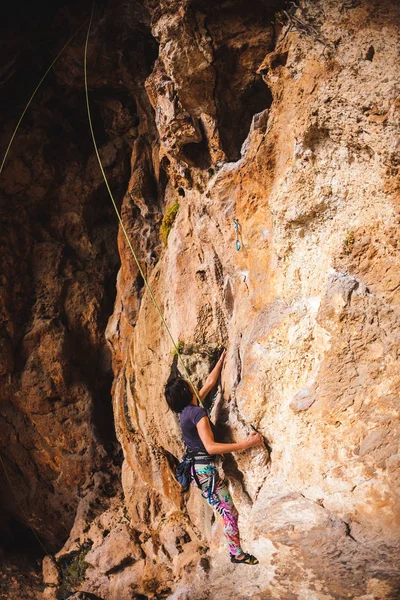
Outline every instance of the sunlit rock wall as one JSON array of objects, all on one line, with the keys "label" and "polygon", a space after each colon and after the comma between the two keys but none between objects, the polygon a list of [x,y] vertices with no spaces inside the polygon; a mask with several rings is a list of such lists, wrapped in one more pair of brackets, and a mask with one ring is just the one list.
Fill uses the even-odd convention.
[{"label": "sunlit rock wall", "polygon": [[[123,241],[117,300],[107,335],[115,351],[114,411],[118,438],[124,449],[123,483],[126,505],[144,551],[142,593],[168,594],[180,579],[174,598],[203,598],[205,585],[211,598],[395,598],[398,593],[396,567],[399,555],[398,353],[399,343],[398,196],[399,132],[399,9],[395,2],[305,2],[299,10],[278,16],[282,28],[258,7],[252,12],[226,5],[209,13],[206,6],[168,3],[153,13],[152,31],[160,42],[160,55],[146,84],[160,138],[152,157],[168,171],[164,207],[180,202],[180,209],[159,260],[147,272],[152,289],[175,339],[183,342],[183,358],[197,382],[205,376],[219,347],[227,346],[228,354],[213,414],[220,417],[220,439],[234,440],[250,433],[250,424],[262,432],[272,448],[270,463],[263,447],[236,454],[220,467],[229,476],[245,546],[259,556],[260,567],[232,571],[219,520],[212,525],[196,489],[184,502],[171,474],[171,455],[177,459],[183,451],[177,420],[166,408],[162,390],[177,361],[145,287],[139,294],[132,293],[133,261]],[[258,97],[246,141],[240,132],[256,92]],[[241,249],[235,250],[234,218],[239,220]],[[142,248],[140,235],[134,236],[135,245]]]},{"label": "sunlit rock wall", "polygon": [[[44,567],[47,600],[61,599],[72,587],[104,599],[243,600],[396,600],[399,595],[399,451],[398,447],[399,329],[399,76],[400,8],[395,0],[289,2],[150,1],[106,5],[95,16],[88,54],[90,94],[101,157],[121,208],[122,218],[160,308],[196,385],[203,381],[224,346],[228,355],[211,412],[221,441],[239,440],[256,428],[264,435],[271,452],[263,447],[235,454],[220,464],[221,474],[228,478],[239,514],[244,548],[259,557],[259,567],[232,566],[219,518],[214,520],[196,488],[182,496],[172,471],[184,450],[177,417],[168,410],[163,395],[164,383],[181,368],[120,229],[117,242],[121,265],[116,280],[116,301],[105,332],[113,368],[112,398],[115,433],[124,453],[120,489],[118,468],[110,465],[102,441],[112,416],[95,409],[107,407],[104,386],[99,407],[98,385],[112,383],[103,334],[114,293],[116,262],[111,240],[117,231],[86,129],[83,146],[69,148],[68,171],[48,167],[56,145],[45,151],[48,124],[54,111],[50,95],[23,141],[32,148],[30,161],[15,154],[2,189],[6,198],[17,198],[17,209],[7,225],[18,252],[6,252],[8,273],[18,273],[19,289],[6,282],[3,309],[6,335],[1,350],[8,467],[23,490],[42,481],[40,491],[28,505],[32,524],[44,527],[52,542],[65,533],[81,494],[74,525],[65,546]],[[57,64],[55,78],[71,108],[82,91],[83,31]],[[166,246],[159,240],[163,214],[180,203]],[[86,563],[83,579],[73,584],[66,578],[69,563],[80,560]],[[53,521],[43,519],[45,505],[50,505]],[[74,124],[83,128],[84,112],[79,113]],[[70,367],[77,347],[82,361]],[[99,224],[94,205],[103,207]],[[66,112],[59,119],[68,132]],[[70,494],[65,508],[59,499]],[[240,248],[236,250],[236,218]]]}]

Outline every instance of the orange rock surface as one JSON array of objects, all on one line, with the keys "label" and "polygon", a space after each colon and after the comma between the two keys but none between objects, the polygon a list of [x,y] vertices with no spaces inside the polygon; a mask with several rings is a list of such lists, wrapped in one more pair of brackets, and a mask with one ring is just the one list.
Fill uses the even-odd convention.
[{"label": "orange rock surface", "polygon": [[[23,337],[16,320],[2,347],[4,377],[15,396],[12,410],[28,419],[30,455],[48,485],[54,480],[55,494],[70,494],[76,517],[68,539],[55,555],[61,569],[84,548],[85,574],[74,589],[107,600],[143,599],[217,600],[395,600],[399,593],[400,524],[399,519],[399,284],[399,79],[400,7],[395,0],[333,0],[295,3],[226,1],[217,3],[150,0],[133,4],[128,15],[117,2],[113,31],[107,10],[94,33],[89,53],[91,95],[104,131],[99,150],[112,183],[120,188],[121,215],[150,286],[196,386],[203,382],[223,346],[228,352],[212,411],[221,442],[241,439],[255,428],[264,435],[272,452],[262,447],[233,454],[218,466],[227,478],[239,513],[243,546],[260,558],[258,567],[231,566],[220,520],[213,518],[196,488],[183,496],[172,472],[184,450],[178,419],[167,407],[163,394],[165,383],[181,367],[120,228],[117,241],[120,260],[113,313],[103,285],[114,286],[113,250],[103,251],[117,229],[110,225],[104,238],[83,220],[93,202],[104,208],[107,195],[90,149],[84,173],[78,165],[62,180],[46,234],[19,242],[17,225],[11,232],[21,257],[33,256],[31,272],[18,265],[27,279],[33,271],[36,305]],[[115,433],[124,455],[121,470],[106,448],[101,462],[95,455],[98,437],[93,421],[96,382],[107,381],[106,339],[113,367],[112,404]],[[34,173],[19,154],[10,164],[3,192],[16,197],[34,186]],[[75,59],[84,46],[81,38],[65,54],[56,69],[58,85],[81,90]],[[71,344],[88,354],[92,389],[68,360]],[[180,203],[165,247],[160,243],[160,227],[167,209]],[[18,335],[24,361],[13,366],[8,345]],[[40,316],[40,298],[58,311],[47,320]],[[26,227],[30,208],[16,216]],[[50,540],[61,531],[46,525]],[[53,182],[54,172],[48,167],[41,173]],[[42,499],[51,504],[53,497],[47,488]],[[59,589],[55,584],[45,591],[49,598]],[[74,250],[66,257],[65,236]],[[10,466],[19,453],[8,451]],[[234,219],[239,223],[237,251]],[[102,207],[105,220],[115,218]]]}]

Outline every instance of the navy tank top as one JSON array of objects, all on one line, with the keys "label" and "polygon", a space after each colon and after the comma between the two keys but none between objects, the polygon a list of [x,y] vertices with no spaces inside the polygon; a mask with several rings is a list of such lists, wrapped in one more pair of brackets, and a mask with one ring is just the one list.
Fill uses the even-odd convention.
[{"label": "navy tank top", "polygon": [[[204,417],[208,418],[207,411],[202,407],[190,404],[183,409],[183,410],[180,414],[180,422],[185,443],[188,449],[190,450],[207,452],[202,442],[197,430],[197,423]],[[214,434],[214,425],[210,422],[213,432]]]}]

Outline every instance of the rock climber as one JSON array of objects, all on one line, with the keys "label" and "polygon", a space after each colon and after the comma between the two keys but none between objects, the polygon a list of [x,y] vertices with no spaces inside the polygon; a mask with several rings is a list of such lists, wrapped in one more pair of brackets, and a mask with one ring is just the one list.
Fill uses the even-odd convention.
[{"label": "rock climber", "polygon": [[[217,443],[214,438],[214,426],[211,422],[205,409],[201,407],[191,384],[181,378],[170,379],[165,388],[165,395],[169,408],[176,413],[180,413],[180,422],[185,443],[189,452],[193,458],[191,474],[192,485],[196,485],[201,489],[203,497],[207,499],[211,507],[222,516],[224,524],[224,532],[230,549],[230,558],[233,563],[241,563],[255,565],[259,562],[255,556],[244,552],[241,547],[238,525],[238,514],[226,485],[219,476],[215,463],[218,454],[224,454],[254,447],[264,443],[262,436],[254,431],[247,439],[234,443]],[[204,385],[198,393],[202,402],[216,384],[223,365],[226,354],[224,350],[216,365],[208,376]]]}]

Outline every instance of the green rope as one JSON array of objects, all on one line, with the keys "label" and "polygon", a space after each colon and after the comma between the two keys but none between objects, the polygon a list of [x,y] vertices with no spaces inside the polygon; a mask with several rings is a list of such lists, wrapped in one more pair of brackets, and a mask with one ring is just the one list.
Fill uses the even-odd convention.
[{"label": "green rope", "polygon": [[18,121],[10,140],[5,152],[2,162],[0,166],[0,175],[2,171],[13,141],[21,123],[25,114],[38,90],[46,77],[58,59],[71,42],[76,36],[85,24],[86,20],[69,39],[62,48],[57,55],[50,65],[31,95],[26,106],[25,107],[19,120]]},{"label": "green rope", "polygon": [[84,57],[84,79],[88,119],[92,138],[95,151],[101,172],[118,219],[130,250],[153,303],[168,334],[177,355],[181,363],[186,376],[191,385],[198,400],[201,406],[204,406],[186,368],[178,347],[165,320],[145,275],[132,245],[118,209],[107,179],[100,157],[94,133],[91,116],[89,100],[87,77],[87,54],[88,44],[94,11],[94,2],[93,4],[86,37]]}]

